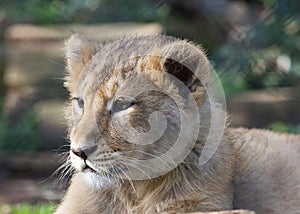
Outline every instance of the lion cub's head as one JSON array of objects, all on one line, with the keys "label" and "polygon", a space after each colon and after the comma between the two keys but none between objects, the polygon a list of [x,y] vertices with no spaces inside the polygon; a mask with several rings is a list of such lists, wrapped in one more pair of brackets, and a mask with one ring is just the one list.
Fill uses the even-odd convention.
[{"label": "lion cub's head", "polygon": [[209,64],[201,49],[187,42],[164,36],[147,36],[128,38],[106,43],[96,43],[74,33],[66,42],[67,75],[65,85],[70,93],[70,104],[67,110],[67,114],[71,144],[70,156],[72,164],[75,169],[84,173],[88,179],[93,180],[97,179],[122,177],[122,179],[147,179],[161,175],[173,169],[186,158],[193,147],[198,135],[200,117],[199,112],[205,101],[205,92],[204,87],[207,83],[209,74]]}]

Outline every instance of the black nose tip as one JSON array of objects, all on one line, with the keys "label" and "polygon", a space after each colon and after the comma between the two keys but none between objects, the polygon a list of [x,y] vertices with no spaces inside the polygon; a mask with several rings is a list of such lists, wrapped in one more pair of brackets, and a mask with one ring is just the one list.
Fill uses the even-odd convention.
[{"label": "black nose tip", "polygon": [[82,150],[73,150],[72,148],[72,152],[77,156],[83,159],[84,160],[88,159],[87,158],[87,157],[86,153]]}]

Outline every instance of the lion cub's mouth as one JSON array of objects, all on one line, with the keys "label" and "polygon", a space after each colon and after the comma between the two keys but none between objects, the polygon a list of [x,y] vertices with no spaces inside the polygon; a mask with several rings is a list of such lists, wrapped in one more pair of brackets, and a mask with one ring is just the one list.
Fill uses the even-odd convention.
[{"label": "lion cub's mouth", "polygon": [[87,160],[85,160],[84,163],[85,164],[83,168],[82,167],[82,172],[88,172],[98,175],[103,176],[101,175],[105,175],[108,176],[109,174],[108,172],[110,171],[111,167],[105,166],[107,167],[97,167],[93,165],[93,163]]},{"label": "lion cub's mouth", "polygon": [[83,171],[89,171],[95,173],[99,174],[98,173],[98,172],[91,167],[85,162],[85,168],[84,166]]}]

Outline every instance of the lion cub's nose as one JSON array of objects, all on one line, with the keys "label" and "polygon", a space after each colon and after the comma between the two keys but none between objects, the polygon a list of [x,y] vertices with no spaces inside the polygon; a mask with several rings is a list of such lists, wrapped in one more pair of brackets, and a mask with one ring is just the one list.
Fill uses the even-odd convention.
[{"label": "lion cub's nose", "polygon": [[95,150],[96,152],[97,146],[93,146],[91,147],[87,147],[77,148],[79,149],[72,148],[71,151],[77,156],[84,160],[86,160],[88,156],[89,155],[93,153]]},{"label": "lion cub's nose", "polygon": [[72,152],[76,155],[84,160],[88,159],[87,158],[87,156],[83,150],[73,150],[72,148]]}]

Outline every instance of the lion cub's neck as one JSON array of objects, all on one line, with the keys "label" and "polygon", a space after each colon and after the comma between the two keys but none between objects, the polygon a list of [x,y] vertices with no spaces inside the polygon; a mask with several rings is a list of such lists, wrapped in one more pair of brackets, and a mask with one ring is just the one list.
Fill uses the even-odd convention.
[{"label": "lion cub's neck", "polygon": [[174,170],[166,174],[156,178],[145,180],[139,180],[128,182],[130,181],[124,181],[124,183],[120,184],[118,188],[119,189],[124,193],[124,195],[131,199],[135,199],[137,201],[145,200],[143,199],[148,195],[155,196],[150,199],[156,201],[158,201],[162,199],[162,193],[166,193],[171,190],[178,188],[178,183],[181,178],[177,176],[179,174],[177,169],[174,169]]},{"label": "lion cub's neck", "polygon": [[[176,200],[180,200],[181,198],[185,198],[185,191],[193,191],[193,187],[185,184],[190,183],[187,179],[182,171],[183,166],[178,166],[177,168],[166,174],[162,176],[156,178],[145,180],[138,180],[130,182],[129,181],[125,181],[119,185],[116,189],[121,197],[127,202],[124,203],[130,206],[129,210],[134,210],[134,213],[154,213],[158,210],[162,210],[164,208],[160,207],[164,205],[159,203],[163,201]],[[154,203],[158,206],[153,207]]]},{"label": "lion cub's neck", "polygon": [[[130,182],[126,181],[118,186],[117,190],[119,195],[126,201],[125,203],[130,206],[130,210],[135,210],[135,213],[154,213],[160,210],[166,210],[173,209],[175,204],[181,207],[181,203],[192,202],[200,204],[199,201],[203,202],[201,210],[218,210],[225,207],[232,208],[228,206],[232,197],[231,169],[227,168],[227,172],[221,172],[225,169],[218,169],[207,171],[206,166],[202,167],[198,167],[191,162],[180,164],[177,168],[162,176],[148,180],[134,181]],[[224,173],[223,179],[217,179],[213,182],[208,182],[211,176],[215,176],[219,173]],[[214,204],[210,203],[211,194],[214,194]],[[218,191],[221,185],[224,191],[222,192]],[[216,186],[214,182],[219,182]],[[203,206],[204,203],[208,206]],[[196,206],[194,204],[190,206]]]}]

